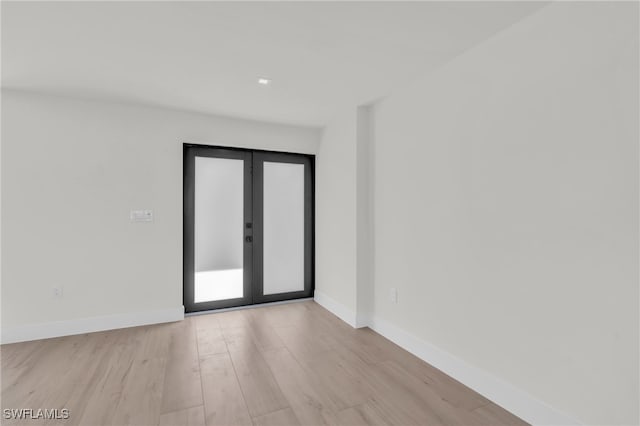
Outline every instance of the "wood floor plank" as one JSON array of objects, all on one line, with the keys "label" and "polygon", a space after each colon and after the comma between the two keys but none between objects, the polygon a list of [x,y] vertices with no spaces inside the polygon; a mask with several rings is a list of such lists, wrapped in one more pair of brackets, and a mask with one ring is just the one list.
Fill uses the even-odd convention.
[{"label": "wood floor plank", "polygon": [[218,323],[220,328],[245,327],[247,324],[247,314],[246,310],[233,310],[230,311],[212,314],[214,315]]},{"label": "wood floor plank", "polygon": [[[84,377],[79,369],[74,368],[74,361],[78,359],[83,350],[89,345],[86,341],[87,337],[83,335],[77,335],[51,339],[43,344],[51,350],[40,352],[37,359],[19,374],[14,376],[14,381],[9,389],[2,396],[2,405],[7,408],[26,407],[44,407],[45,402],[49,399],[51,395],[56,394],[61,385],[66,383],[70,387]],[[52,372],[55,372],[55,380],[51,380]]]},{"label": "wood floor plank", "polygon": [[449,376],[406,351],[394,345],[386,350],[390,352],[389,358],[411,375],[417,378],[430,386],[444,399],[456,407],[464,408],[470,410],[489,404],[489,400]]},{"label": "wood floor plank", "polygon": [[366,402],[360,405],[342,410],[336,413],[334,424],[337,426],[341,425],[362,426],[388,426],[388,424],[371,406],[369,402]]},{"label": "wood floor plank", "polygon": [[[345,425],[520,426],[526,423],[369,329],[354,329],[312,301],[188,317],[180,322],[123,329],[0,346],[1,408],[68,408],[72,414],[63,426],[124,425],[241,425],[264,424]],[[26,424],[61,425],[54,420]],[[10,425],[25,423],[11,420],[2,423]]]},{"label": "wood floor plank", "polygon": [[298,307],[296,302],[295,304],[279,305],[272,306],[267,309],[263,309],[257,314],[261,316],[261,320],[273,327],[282,326],[289,326],[301,323],[304,319],[304,314]]},{"label": "wood floor plank", "polygon": [[284,343],[280,337],[269,323],[263,319],[261,313],[266,311],[263,309],[255,309],[254,312],[249,312],[250,314],[247,320],[252,339],[255,345],[262,351],[285,347]]},{"label": "wood floor plank", "polygon": [[273,349],[264,352],[263,356],[274,374],[279,386],[297,417],[304,425],[313,425],[330,424],[327,420],[333,417],[333,404],[328,395],[322,393],[319,385],[291,354],[285,347]]},{"label": "wood floor plank", "polygon": [[343,330],[338,339],[338,345],[347,348],[357,355],[367,363],[377,363],[393,359],[392,352],[397,349],[392,343],[385,339],[380,339],[380,336],[374,333],[368,328]]},{"label": "wood floor plank", "polygon": [[168,358],[165,375],[161,408],[161,412],[165,413],[187,408],[203,404],[201,379],[198,359],[194,359],[178,357],[178,358]]},{"label": "wood floor plank", "polygon": [[168,358],[195,359],[196,361],[199,359],[199,355],[197,343],[196,327],[196,323],[191,317],[187,317],[183,321],[172,323],[168,329],[169,331],[169,339]]},{"label": "wood floor plank", "polygon": [[254,426],[298,426],[304,424],[299,421],[292,409],[287,408],[271,413],[260,416],[253,419]]},{"label": "wood floor plank", "polygon": [[[61,340],[66,351],[68,358],[63,365],[67,370],[58,374],[57,381],[47,381],[30,392],[31,394],[28,399],[33,405],[26,407],[34,407],[61,410],[65,408],[76,415],[68,419],[44,419],[16,421],[3,420],[3,424],[9,425],[18,424],[38,424],[44,426],[64,424],[70,426],[78,424],[79,417],[87,405],[90,392],[94,386],[91,378],[104,360],[109,358],[109,354],[103,351],[97,353],[97,359],[93,359],[93,355],[97,348],[104,349],[105,334],[97,333],[90,335],[77,336],[73,339]],[[8,408],[20,408],[26,406],[21,404],[17,406],[3,398],[3,405],[7,404]],[[61,393],[59,389],[67,389]]]},{"label": "wood floor plank", "polygon": [[126,343],[129,339],[130,328],[124,330],[117,330],[113,333],[114,342],[105,358],[96,362],[100,367],[94,374],[91,381],[95,384],[92,389],[88,391],[89,398],[82,412],[73,412],[71,419],[79,419],[77,425],[103,425],[110,424],[133,366],[135,359],[136,347]]},{"label": "wood floor plank", "polygon": [[346,348],[342,348],[339,353],[349,373],[359,378],[369,390],[366,395],[367,400],[355,405],[366,403],[387,423],[394,424],[415,424],[446,425],[447,423],[434,408],[426,404],[420,392],[424,389],[418,389],[403,382],[398,375],[390,373],[377,364],[368,364],[352,353]]},{"label": "wood floor plank", "polygon": [[220,328],[220,323],[218,320],[219,314],[203,314],[201,315],[196,315],[188,318],[195,324],[196,328]]},{"label": "wood floor plank", "polygon": [[223,334],[227,350],[232,351],[245,351],[252,350],[256,348],[252,335],[247,325],[239,326],[229,327],[222,329],[222,336]]},{"label": "wood floor plank", "polygon": [[131,370],[123,387],[111,424],[121,426],[158,425],[159,419],[166,362],[166,358],[150,358],[141,360],[136,359],[131,366]]},{"label": "wood floor plank", "polygon": [[366,380],[370,383],[378,403],[378,411],[383,418],[390,419],[406,415],[410,418],[402,422],[438,424],[453,426],[466,426],[470,424],[474,424],[479,420],[479,416],[463,408],[456,407],[444,399],[425,383],[410,375],[393,361],[386,361],[366,368],[361,374],[366,374]]},{"label": "wood floor plank", "polygon": [[294,325],[287,326],[281,326],[275,327],[275,331],[284,343],[287,348],[297,359],[302,360],[308,359],[331,350],[330,346],[325,344],[319,340],[314,338],[316,335],[311,334],[306,330]]},{"label": "wood floor plank", "polygon": [[198,406],[162,414],[160,417],[159,426],[205,426],[204,406]]},{"label": "wood floor plank", "polygon": [[362,404],[370,398],[373,394],[371,386],[365,379],[365,371],[367,366],[364,362],[355,356],[349,357],[332,349],[299,359],[301,364],[317,384],[318,388],[332,401],[332,409],[336,411]]},{"label": "wood floor plank", "polygon": [[113,424],[112,420],[116,412],[117,406],[121,398],[122,393],[121,386],[117,387],[110,385],[91,393],[85,406],[81,413],[76,412],[73,408],[70,408],[71,414],[72,424],[80,426],[93,426]]},{"label": "wood floor plank", "polygon": [[200,356],[214,354],[227,353],[227,346],[221,329],[217,327],[207,326],[202,326],[198,325],[196,329],[198,352]]},{"label": "wood floor plank", "polygon": [[[99,387],[101,380],[112,367],[113,360],[118,359],[117,354],[122,350],[128,350],[129,360],[132,360],[133,349],[119,346],[114,343],[118,341],[118,333],[101,332],[82,336],[83,343],[82,350],[73,360],[73,365],[67,373],[61,376],[58,385],[59,389],[69,389],[69,391],[49,393],[49,398],[43,403],[46,408],[69,409],[70,418],[64,421],[65,426],[100,424],[105,422],[88,422],[80,423],[82,418],[96,395],[100,401],[100,406],[114,412],[121,394],[117,392],[117,398],[110,400]],[[60,420],[43,421],[42,425],[60,424]],[[124,363],[129,371],[130,364]],[[122,387],[122,381],[118,385]]]},{"label": "wood floor plank", "polygon": [[254,417],[290,407],[273,376],[272,372],[257,348],[251,345],[244,350],[228,350],[250,413]]},{"label": "wood floor plank", "polygon": [[207,355],[200,359],[200,367],[203,392],[206,426],[252,425],[251,418],[230,357],[228,353]]},{"label": "wood floor plank", "polygon": [[136,355],[136,359],[165,358],[168,356],[169,349],[171,324],[165,324],[167,323],[141,327],[135,327],[131,329],[134,334],[135,344],[137,348]]},{"label": "wood floor plank", "polygon": [[51,349],[52,343],[56,339],[44,339],[42,340],[31,341],[11,344],[1,345],[0,348],[2,355],[1,364],[0,364],[3,369],[19,368],[23,367],[30,368],[42,358],[44,352],[48,353]]},{"label": "wood floor plank", "polygon": [[479,420],[477,424],[483,424],[497,426],[524,426],[528,424],[521,419],[493,403],[490,403],[486,405],[475,409],[472,412],[479,415]]},{"label": "wood floor plank", "polygon": [[[80,425],[79,420],[80,416],[84,413],[85,408],[88,404],[93,386],[92,382],[75,384],[70,392],[59,392],[49,395],[43,406],[49,409],[55,409],[60,410],[67,409],[69,413],[69,419],[47,419],[37,422],[43,426],[57,425],[74,426]],[[88,424],[86,426],[92,426]]]},{"label": "wood floor plank", "polygon": [[395,362],[412,375],[417,377],[437,391],[437,393],[454,406],[470,410],[491,403],[487,399],[406,351],[369,329],[365,328],[355,330],[347,334],[347,338],[341,339],[341,344],[334,347],[338,349],[347,348],[366,362],[373,364],[389,361]]},{"label": "wood floor plank", "polygon": [[161,413],[171,412],[203,404],[199,364],[199,357],[195,322],[188,318],[183,321],[171,325],[169,329],[170,337],[161,408]]}]

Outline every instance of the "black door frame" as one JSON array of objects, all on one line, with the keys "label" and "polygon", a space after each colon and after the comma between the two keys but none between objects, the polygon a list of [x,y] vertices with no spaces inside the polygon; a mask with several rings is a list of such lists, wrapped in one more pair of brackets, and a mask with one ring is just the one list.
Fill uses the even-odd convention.
[{"label": "black door frame", "polygon": [[[315,156],[306,154],[203,145],[183,143],[183,304],[187,313],[302,298],[312,297],[315,285]],[[194,249],[195,157],[209,157],[239,159],[244,160],[244,236],[243,283],[244,297],[218,301],[194,303]],[[265,161],[304,164],[304,291],[263,295],[262,265],[263,255],[262,226],[263,174],[263,165]]]}]

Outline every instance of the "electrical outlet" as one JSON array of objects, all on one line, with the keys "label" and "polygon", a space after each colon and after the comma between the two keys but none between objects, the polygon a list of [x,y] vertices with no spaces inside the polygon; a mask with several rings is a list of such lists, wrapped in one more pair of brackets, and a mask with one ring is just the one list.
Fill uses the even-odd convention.
[{"label": "electrical outlet", "polygon": [[390,301],[395,304],[398,302],[398,295],[397,288],[391,288],[389,293]]},{"label": "electrical outlet", "polygon": [[63,296],[63,287],[54,287],[52,290],[53,297],[55,298],[59,298]]}]

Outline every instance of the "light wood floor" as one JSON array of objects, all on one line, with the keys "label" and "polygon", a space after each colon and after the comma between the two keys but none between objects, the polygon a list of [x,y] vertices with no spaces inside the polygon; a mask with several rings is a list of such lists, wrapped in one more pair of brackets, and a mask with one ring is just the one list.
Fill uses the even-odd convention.
[{"label": "light wood floor", "polygon": [[[353,329],[315,303],[310,301],[190,317],[181,322],[140,327],[14,344],[2,346],[2,408],[69,408],[70,419],[56,421],[34,420],[20,424],[109,425],[366,425],[523,425],[522,421],[369,329]],[[2,424],[19,424],[4,419]]]}]

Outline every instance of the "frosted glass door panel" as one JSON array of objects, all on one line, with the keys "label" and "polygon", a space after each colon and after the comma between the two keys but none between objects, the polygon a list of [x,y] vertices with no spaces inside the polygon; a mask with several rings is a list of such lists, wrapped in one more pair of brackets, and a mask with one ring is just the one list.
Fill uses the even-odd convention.
[{"label": "frosted glass door panel", "polygon": [[240,298],[243,297],[243,221],[244,161],[237,159],[202,157],[195,157],[194,224],[194,303]]},{"label": "frosted glass door panel", "polygon": [[304,165],[296,164],[269,162],[264,161],[263,170],[263,294],[266,295],[304,290]]}]

